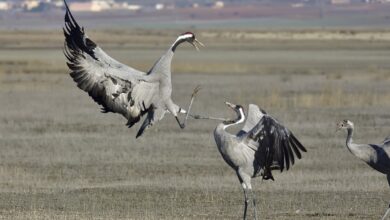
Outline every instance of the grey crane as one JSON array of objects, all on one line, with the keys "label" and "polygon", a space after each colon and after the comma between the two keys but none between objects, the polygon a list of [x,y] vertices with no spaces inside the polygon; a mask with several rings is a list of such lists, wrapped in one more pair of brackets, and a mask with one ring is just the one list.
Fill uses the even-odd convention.
[{"label": "grey crane", "polygon": [[249,104],[248,117],[244,126],[237,134],[231,134],[226,131],[227,128],[245,122],[245,114],[242,106],[226,102],[225,104],[236,112],[237,116],[236,120],[225,120],[216,127],[214,132],[214,136],[218,149],[226,163],[234,169],[242,186],[245,200],[244,209],[244,214],[243,218],[246,220],[248,203],[248,191],[250,191],[254,208],[254,218],[257,219],[256,207],[256,203],[251,184],[251,179],[260,176],[265,180],[270,179],[274,180],[271,170],[278,169],[282,172],[286,168],[287,171],[295,161],[295,157],[302,158],[301,151],[306,152],[305,148],[290,131],[271,116],[260,110],[258,106],[253,104]]},{"label": "grey crane", "polygon": [[[178,113],[186,114],[187,120],[190,109],[186,111],[173,102],[171,95],[172,91],[171,74],[171,62],[175,51],[180,44],[184,42],[190,43],[198,50],[197,44],[203,46],[203,44],[197,40],[194,34],[190,32],[182,33],[176,40],[147,73],[142,72],[121,63],[112,58],[108,55],[95,43],[86,35],[84,28],[79,26],[69,9],[65,0],[64,0],[66,8],[64,33],[65,37],[64,53],[68,61],[67,64],[71,71],[70,75],[77,84],[78,87],[88,93],[96,103],[102,106],[102,113],[112,112],[122,114],[127,120],[127,126],[131,127],[138,122],[146,113],[146,117],[137,134],[137,137],[141,136],[145,130],[164,117],[165,112],[171,113],[176,119],[180,127],[184,129],[186,120],[181,123],[178,117]],[[192,96],[191,103],[192,103],[194,96]]]},{"label": "grey crane", "polygon": [[[353,142],[354,123],[349,120],[342,120],[337,125],[337,131],[342,129],[347,130],[346,146],[351,153],[368,164],[372,168],[386,175],[389,186],[390,186],[390,136],[385,139],[382,143],[378,144],[357,144]],[[390,212],[390,203],[387,210],[381,220],[387,219],[386,218]]]}]

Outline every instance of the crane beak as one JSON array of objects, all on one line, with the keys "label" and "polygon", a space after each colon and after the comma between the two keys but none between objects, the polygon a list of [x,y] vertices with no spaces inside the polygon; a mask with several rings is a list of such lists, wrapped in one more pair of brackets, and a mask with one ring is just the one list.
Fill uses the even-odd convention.
[{"label": "crane beak", "polygon": [[226,105],[233,109],[237,106],[233,104],[228,102],[225,102]]},{"label": "crane beak", "polygon": [[200,46],[205,47],[205,45],[195,38],[195,40],[194,41],[200,45]]},{"label": "crane beak", "polygon": [[192,42],[189,42],[197,49],[195,50],[199,51],[199,49],[198,45],[204,47],[206,46],[195,38]]},{"label": "crane beak", "polygon": [[337,123],[337,125],[335,133],[336,133],[342,129],[341,124],[342,123]]}]

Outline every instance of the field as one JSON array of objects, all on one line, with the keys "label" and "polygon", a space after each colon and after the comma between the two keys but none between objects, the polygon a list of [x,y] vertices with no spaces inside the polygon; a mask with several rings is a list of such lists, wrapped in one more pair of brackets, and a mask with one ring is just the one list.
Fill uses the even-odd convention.
[{"label": "field", "polygon": [[[0,165],[0,219],[240,219],[244,208],[242,191],[234,172],[223,161],[214,143],[212,132],[217,123],[213,121],[191,120],[186,130],[181,130],[169,114],[139,139],[135,139],[137,128],[129,129],[124,126],[125,122],[120,115],[100,113],[99,108],[87,95],[76,87],[68,75],[62,50],[63,38],[59,32],[48,31],[0,31]],[[379,219],[388,206],[390,191],[385,178],[349,153],[345,146],[346,133],[335,133],[337,121],[348,118],[356,123],[355,141],[365,143],[379,143],[390,134],[390,32],[386,30],[316,30],[288,31],[224,30],[214,31],[205,29],[196,31],[197,36],[207,47],[198,52],[187,45],[179,48],[173,62],[174,100],[186,109],[193,88],[199,85],[203,86],[194,105],[194,112],[212,116],[231,117],[235,116],[222,102],[228,101],[246,106],[250,103],[256,103],[288,126],[309,150],[288,173],[275,172],[275,181],[253,180],[260,219]],[[134,67],[147,71],[181,31],[168,31],[135,29],[130,31],[92,30],[88,34],[115,58]]]}]

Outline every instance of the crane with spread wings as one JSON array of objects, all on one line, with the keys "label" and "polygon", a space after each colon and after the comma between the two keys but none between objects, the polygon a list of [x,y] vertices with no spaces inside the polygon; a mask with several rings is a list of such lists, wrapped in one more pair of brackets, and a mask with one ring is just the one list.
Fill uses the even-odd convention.
[{"label": "crane with spread wings", "polygon": [[[295,162],[296,156],[299,160],[302,156],[301,152],[306,152],[306,149],[294,135],[293,133],[274,118],[263,111],[257,105],[251,104],[249,106],[247,120],[242,106],[226,102],[226,105],[236,112],[237,118],[233,120],[226,119],[215,128],[214,132],[214,136],[218,149],[226,163],[235,170],[243,189],[245,198],[244,215],[243,219],[247,218],[247,209],[249,200],[247,192],[251,193],[254,210],[254,216],[257,220],[255,196],[252,191],[251,179],[260,176],[265,180],[270,179],[274,180],[271,170],[288,170]],[[225,130],[229,127],[243,123],[245,120],[245,124],[237,134],[231,134]],[[203,119],[212,119],[221,120],[216,118],[197,116],[196,118]]]},{"label": "crane with spread wings", "polygon": [[200,87],[195,88],[188,111],[185,110],[173,102],[171,96],[172,92],[171,71],[171,63],[175,50],[181,43],[186,42],[191,43],[198,51],[198,45],[205,46],[198,41],[193,33],[187,32],[180,35],[147,73],[135,69],[119,62],[109,56],[94,42],[85,33],[84,28],[79,26],[72,14],[65,0],[64,0],[66,8],[64,33],[65,39],[64,53],[68,61],[67,64],[70,69],[70,75],[77,84],[78,87],[88,93],[95,102],[102,106],[102,113],[112,112],[122,114],[127,120],[127,126],[131,127],[135,124],[140,121],[141,117],[146,116],[137,134],[137,137],[141,136],[145,130],[164,117],[165,113],[169,112],[175,117],[179,125],[182,129],[185,127],[186,119],[183,124],[178,117],[179,113],[186,114],[187,120],[194,96]]}]

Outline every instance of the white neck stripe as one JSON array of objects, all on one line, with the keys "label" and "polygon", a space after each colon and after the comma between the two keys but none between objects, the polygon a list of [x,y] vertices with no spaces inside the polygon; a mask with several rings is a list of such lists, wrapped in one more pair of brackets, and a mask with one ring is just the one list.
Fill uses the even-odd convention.
[{"label": "white neck stripe", "polygon": [[190,38],[192,38],[193,35],[191,34],[184,34],[186,35],[182,35],[177,38],[173,45],[174,45],[179,41],[184,40]]},{"label": "white neck stripe", "polygon": [[[193,37],[193,35],[191,34],[187,34],[179,36],[176,40],[172,45],[171,48],[173,48],[177,46],[176,44],[179,42]],[[174,49],[171,50],[174,51]]]},{"label": "white neck stripe", "polygon": [[241,107],[239,110],[240,112],[241,118],[238,122],[234,123],[237,124],[241,123],[245,121],[245,113],[244,115],[243,111]]},{"label": "white neck stripe", "polygon": [[240,113],[240,117],[241,116],[240,120],[234,123],[226,125],[224,125],[223,129],[225,129],[230,126],[239,124],[245,121],[245,115],[242,109],[242,108],[239,109]]}]

